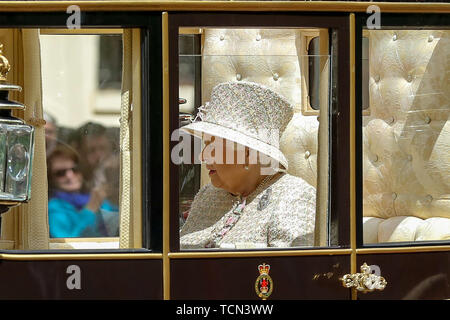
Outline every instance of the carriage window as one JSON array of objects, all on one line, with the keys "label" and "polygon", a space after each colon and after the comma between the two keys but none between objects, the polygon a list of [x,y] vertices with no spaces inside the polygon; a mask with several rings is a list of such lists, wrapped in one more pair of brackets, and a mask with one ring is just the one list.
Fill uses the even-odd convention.
[{"label": "carriage window", "polygon": [[204,28],[188,35],[182,27],[179,33],[179,101],[180,129],[172,134],[172,140],[179,141],[171,152],[172,161],[178,165],[179,193],[180,249],[231,249],[307,247],[328,245],[328,127],[327,122],[329,87],[328,81],[330,69],[328,47],[318,43],[314,55],[316,65],[314,82],[315,102],[320,108],[313,116],[302,114],[308,93],[303,84],[308,81],[308,63],[311,57],[307,53],[306,43],[298,40],[305,37],[301,29],[228,29]]},{"label": "carriage window", "polygon": [[363,115],[363,234],[365,244],[430,241],[435,240],[450,240],[450,172],[448,164],[448,146],[450,142],[449,108],[450,102],[450,61],[448,57],[450,46],[450,30],[404,30],[367,30],[367,36],[371,46],[368,52],[369,70],[368,80],[371,115]]},{"label": "carriage window", "polygon": [[[70,35],[40,34],[41,48],[43,105],[46,123],[46,144],[49,192],[48,213],[50,245],[56,248],[67,247],[72,238],[94,238],[93,242],[103,239],[103,247],[113,248],[118,247],[119,225],[119,190],[120,184],[119,123],[121,100],[120,92],[122,75],[122,36],[106,34],[102,35]],[[86,243],[74,241],[69,247],[78,248],[86,247]]]}]

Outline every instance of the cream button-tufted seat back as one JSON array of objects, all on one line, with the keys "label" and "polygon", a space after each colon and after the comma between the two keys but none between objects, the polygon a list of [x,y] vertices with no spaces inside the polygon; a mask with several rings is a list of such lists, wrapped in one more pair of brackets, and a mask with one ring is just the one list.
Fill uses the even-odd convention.
[{"label": "cream button-tufted seat back", "polygon": [[[450,125],[448,121],[450,105],[450,32],[434,30],[374,30],[367,33],[370,43],[369,70],[369,92],[370,106],[369,115],[363,116],[363,223],[364,243],[370,243],[406,241],[450,240]],[[203,102],[208,101],[211,88],[221,82],[236,80],[254,81],[266,85],[288,98],[295,108],[295,114],[280,143],[281,148],[289,162],[289,173],[300,177],[317,188],[318,121],[316,117],[302,114],[302,75],[301,30],[229,29],[206,29],[204,36],[202,82]]]},{"label": "cream button-tufted seat back", "polygon": [[238,29],[205,29],[203,56],[202,85],[203,100],[208,100],[212,87],[221,82],[241,80],[255,82],[266,86],[280,93],[295,105],[300,105],[301,101],[300,68],[296,46],[296,42],[300,32],[292,30]]},{"label": "cream button-tufted seat back", "polygon": [[267,86],[287,98],[294,107],[294,116],[289,124],[279,145],[289,162],[289,173],[300,177],[316,188],[317,170],[317,146],[318,122],[316,116],[302,116],[301,111],[302,103],[301,62],[304,58],[301,53],[301,30],[290,29],[204,29],[204,35],[202,81],[202,102],[208,101],[211,90],[218,83],[230,81],[246,81],[255,82]]},{"label": "cream button-tufted seat back", "polygon": [[450,112],[450,31],[424,30],[374,30],[367,33],[370,45],[369,63],[370,77],[369,89],[370,103],[370,116],[363,116],[363,205],[364,243],[372,243],[404,241],[450,240],[450,124],[448,120]]}]

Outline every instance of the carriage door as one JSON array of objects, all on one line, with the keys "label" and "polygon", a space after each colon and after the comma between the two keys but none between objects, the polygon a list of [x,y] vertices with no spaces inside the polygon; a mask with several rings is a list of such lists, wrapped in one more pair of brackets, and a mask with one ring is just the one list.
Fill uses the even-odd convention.
[{"label": "carriage door", "polygon": [[[343,286],[341,277],[351,271],[350,225],[349,108],[349,15],[322,16],[298,14],[202,13],[194,14],[172,13],[163,13],[164,57],[168,57],[164,75],[165,163],[169,163],[165,176],[165,189],[169,192],[164,204],[165,235],[162,254],[168,259],[165,269],[165,299],[351,299],[351,291]],[[221,82],[253,82],[270,88],[288,99],[295,112],[280,141],[280,147],[289,162],[289,174],[298,177],[315,190],[312,202],[315,227],[309,244],[301,241],[287,246],[275,247],[249,241],[231,243],[215,249],[185,245],[183,228],[189,221],[193,199],[210,181],[205,165],[197,161],[203,141],[183,134],[178,129],[194,120],[209,100],[212,88]],[[214,208],[209,208],[207,203],[200,204],[214,215]],[[209,225],[200,219],[197,227]],[[293,225],[302,221],[292,220]]]}]

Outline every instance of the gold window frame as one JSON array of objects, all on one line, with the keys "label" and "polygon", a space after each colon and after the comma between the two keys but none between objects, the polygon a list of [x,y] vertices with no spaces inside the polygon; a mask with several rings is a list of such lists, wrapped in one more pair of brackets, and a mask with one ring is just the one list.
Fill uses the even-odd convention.
[{"label": "gold window frame", "polygon": [[[105,249],[104,244],[108,244],[112,242],[119,242],[119,247],[113,249],[118,249],[124,247],[129,249],[136,248],[142,248],[142,184],[141,180],[142,172],[140,158],[141,160],[141,99],[140,94],[141,78],[140,44],[139,40],[140,36],[140,29],[130,29],[135,34],[132,45],[138,54],[133,54],[132,61],[133,66],[125,66],[131,67],[131,71],[133,111],[131,121],[132,132],[129,133],[133,138],[133,147],[131,155],[131,181],[132,191],[130,219],[130,225],[124,233],[122,223],[122,217],[119,213],[120,220],[119,237],[54,238],[49,238],[49,249],[70,249],[77,250],[76,245],[93,243],[93,248],[79,248],[82,249]],[[125,29],[119,28],[101,29],[97,28],[81,29],[40,28],[40,35],[97,35],[120,34],[123,38]],[[122,194],[123,188],[122,177],[121,175],[120,188]],[[119,141],[121,148],[121,158],[122,156],[122,141]],[[113,113],[101,113],[102,115]],[[128,245],[123,244],[122,242],[128,243]],[[122,70],[125,70],[123,65]],[[121,78],[124,79],[124,74]]]}]

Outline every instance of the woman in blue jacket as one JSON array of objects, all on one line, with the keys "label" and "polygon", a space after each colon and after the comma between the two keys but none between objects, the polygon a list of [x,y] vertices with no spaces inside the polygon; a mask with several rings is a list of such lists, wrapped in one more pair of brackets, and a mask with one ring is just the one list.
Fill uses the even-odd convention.
[{"label": "woman in blue jacket", "polygon": [[[108,194],[108,184],[101,185],[88,192],[84,185],[83,175],[79,166],[79,159],[77,153],[71,148],[60,144],[51,154],[47,160],[48,167],[49,193],[50,198],[48,206],[50,238],[73,237],[92,237],[115,236],[119,234],[109,234],[105,220],[113,220],[118,221],[118,209],[117,204],[114,204],[107,200]],[[110,181],[109,185],[115,185],[116,183]]]}]

